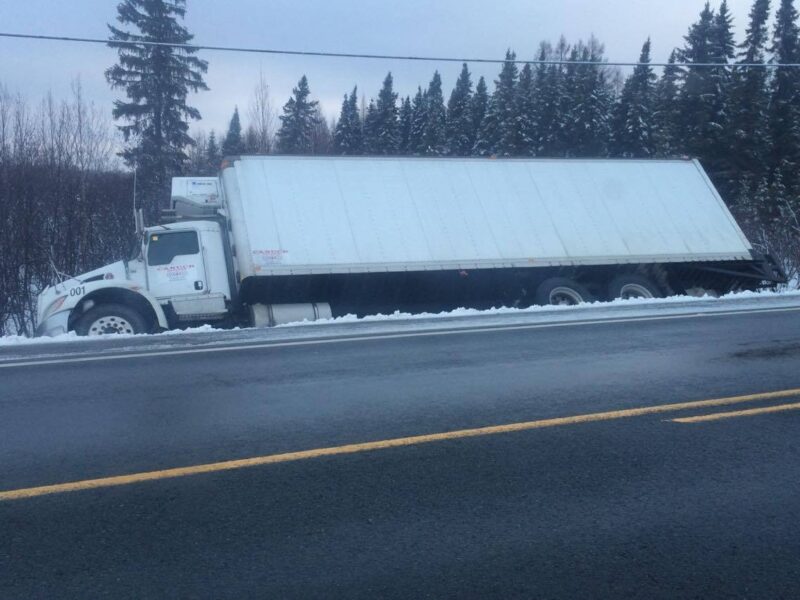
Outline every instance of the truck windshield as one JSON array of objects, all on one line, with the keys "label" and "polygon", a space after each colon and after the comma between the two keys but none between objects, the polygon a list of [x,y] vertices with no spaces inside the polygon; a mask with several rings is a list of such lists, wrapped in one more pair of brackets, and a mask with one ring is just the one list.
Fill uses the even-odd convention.
[{"label": "truck windshield", "polygon": [[148,264],[153,266],[170,264],[176,256],[183,255],[190,255],[199,253],[199,246],[197,233],[193,231],[186,232],[154,233],[149,236],[148,250],[147,253]]}]

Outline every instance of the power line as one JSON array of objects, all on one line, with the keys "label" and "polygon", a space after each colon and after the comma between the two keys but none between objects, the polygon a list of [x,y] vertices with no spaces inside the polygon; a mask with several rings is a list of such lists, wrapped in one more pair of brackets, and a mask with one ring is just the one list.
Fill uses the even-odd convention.
[{"label": "power line", "polygon": [[[211,51],[316,57],[383,60],[392,60],[434,62],[479,63],[502,64],[509,61],[502,59],[413,56],[355,53],[289,50],[208,45],[145,41],[126,41],[79,37],[27,34],[0,32],[0,38],[7,38],[43,41],[54,41],[124,46],[138,46],[167,47],[193,51],[205,50]],[[718,68],[722,67],[745,68],[800,68],[800,63],[692,63],[678,62],[674,63],[654,62],[650,63],[605,61],[528,60],[518,60],[510,61],[518,64],[561,65],[581,65],[631,67],[641,66],[662,67],[672,66],[682,68]]]}]

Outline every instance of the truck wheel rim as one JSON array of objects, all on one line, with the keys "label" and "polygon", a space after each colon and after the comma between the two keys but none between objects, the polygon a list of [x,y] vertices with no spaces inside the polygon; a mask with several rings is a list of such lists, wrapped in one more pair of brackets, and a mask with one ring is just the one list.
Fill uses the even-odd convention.
[{"label": "truck wheel rim", "polygon": [[90,326],[88,332],[89,336],[109,335],[118,334],[131,334],[135,333],[132,325],[125,319],[118,316],[111,315],[101,317],[95,320]]},{"label": "truck wheel rim", "polygon": [[584,302],[583,297],[574,289],[567,287],[557,287],[550,292],[549,299],[551,305],[573,306]]},{"label": "truck wheel rim", "polygon": [[620,292],[620,298],[624,299],[639,298],[651,299],[655,297],[649,289],[639,284],[631,283],[623,286]]}]

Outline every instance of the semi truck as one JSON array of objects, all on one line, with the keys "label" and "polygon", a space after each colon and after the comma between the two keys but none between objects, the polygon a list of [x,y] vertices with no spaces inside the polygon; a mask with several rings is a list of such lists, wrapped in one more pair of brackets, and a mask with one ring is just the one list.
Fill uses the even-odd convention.
[{"label": "semi truck", "polygon": [[676,294],[715,294],[773,286],[785,279],[774,259],[756,253],[697,160],[591,160],[448,158],[243,156],[226,159],[217,177],[177,177],[172,180],[171,208],[161,224],[137,228],[141,237],[135,256],[50,285],[38,296],[38,335],[52,335],[75,330],[80,335],[142,333],[205,323],[227,326],[271,326],[297,321],[313,321],[339,315],[507,306],[566,305],[619,298],[652,298]]}]

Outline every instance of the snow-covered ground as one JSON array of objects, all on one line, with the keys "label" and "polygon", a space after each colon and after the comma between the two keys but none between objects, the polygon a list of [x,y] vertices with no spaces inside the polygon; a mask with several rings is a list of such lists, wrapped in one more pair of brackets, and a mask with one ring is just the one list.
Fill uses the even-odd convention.
[{"label": "snow-covered ground", "polygon": [[622,307],[653,308],[670,305],[702,302],[712,308],[716,305],[721,306],[729,300],[755,300],[767,298],[796,298],[800,301],[800,290],[787,292],[744,292],[728,294],[719,298],[706,297],[675,296],[658,299],[644,299],[638,298],[624,300],[620,299],[608,302],[595,302],[574,306],[534,306],[522,309],[503,307],[484,310],[461,308],[452,311],[437,313],[410,313],[396,312],[388,315],[380,314],[361,317],[350,315],[312,322],[306,321],[276,326],[280,328],[335,323],[373,322],[407,320],[420,320],[475,316],[501,315],[550,314],[572,314],[586,316],[585,312],[605,308]]},{"label": "snow-covered ground", "polygon": [[[677,314],[745,310],[756,310],[763,308],[800,307],[800,290],[779,292],[745,292],[727,295],[720,298],[677,296],[660,299],[635,299],[590,303],[577,306],[537,306],[521,309],[503,307],[486,310],[480,310],[461,308],[450,312],[413,314],[396,312],[388,315],[378,314],[359,318],[351,315],[313,322],[306,321],[277,326],[271,330],[285,332],[313,327],[316,332],[328,326],[346,326],[348,333],[354,333],[353,326],[372,324],[392,325],[396,328],[431,329],[442,326],[445,322],[452,326],[467,327],[471,324],[490,326],[501,324],[514,324],[534,321],[538,323],[610,319],[622,317],[639,318],[669,313]],[[0,346],[7,347],[70,342],[87,344],[134,338],[138,339],[167,340],[169,336],[214,336],[220,333],[240,330],[220,330],[208,325],[198,327],[147,335],[121,335],[89,338],[77,336],[74,332],[54,337],[32,338],[21,336],[0,336]]]}]

